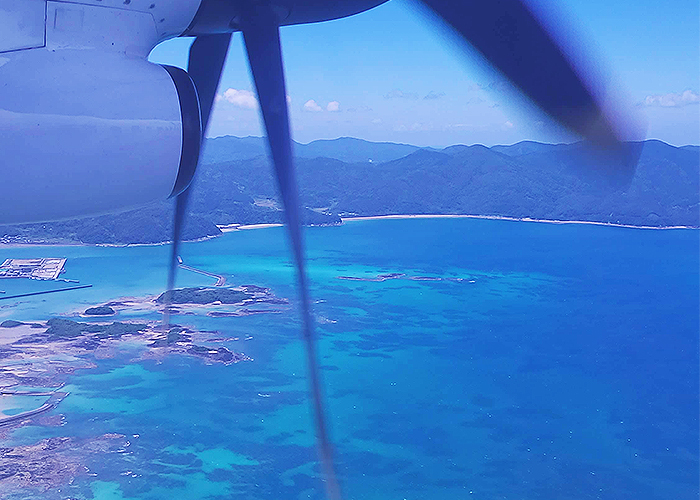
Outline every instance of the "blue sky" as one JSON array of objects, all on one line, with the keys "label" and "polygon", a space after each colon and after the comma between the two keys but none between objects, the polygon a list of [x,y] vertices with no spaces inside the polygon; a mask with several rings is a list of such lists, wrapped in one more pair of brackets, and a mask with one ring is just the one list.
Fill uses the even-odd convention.
[{"label": "blue sky", "polygon": [[[473,52],[464,52],[429,21],[411,0],[391,0],[385,4],[354,17],[323,23],[282,28],[281,32],[294,140],[302,142],[344,136],[438,147],[454,144],[508,144],[524,140],[551,142],[574,141],[517,94],[501,90],[503,79]],[[587,62],[586,66],[600,86],[610,90],[607,98],[614,107],[627,106],[647,128],[646,136],[677,145],[700,143],[700,9],[698,0],[674,0],[670,3],[648,0],[531,0],[534,9],[557,30],[564,45],[578,47],[572,57]],[[230,48],[209,130],[209,136],[232,135],[263,135],[241,37],[237,32]],[[151,55],[151,60],[186,67],[187,51],[192,39],[174,39],[159,45]]]}]

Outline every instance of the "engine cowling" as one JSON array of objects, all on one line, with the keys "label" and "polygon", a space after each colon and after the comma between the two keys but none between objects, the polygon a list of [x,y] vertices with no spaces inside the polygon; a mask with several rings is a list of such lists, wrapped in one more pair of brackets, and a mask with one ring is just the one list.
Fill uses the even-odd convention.
[{"label": "engine cowling", "polygon": [[124,53],[89,50],[56,50],[37,49],[0,53],[0,158],[2,180],[0,184],[0,223],[19,223],[62,219],[123,210],[177,194],[189,185],[195,170],[201,142],[201,119],[196,91],[190,77],[181,69],[153,64],[140,57],[130,57]]}]

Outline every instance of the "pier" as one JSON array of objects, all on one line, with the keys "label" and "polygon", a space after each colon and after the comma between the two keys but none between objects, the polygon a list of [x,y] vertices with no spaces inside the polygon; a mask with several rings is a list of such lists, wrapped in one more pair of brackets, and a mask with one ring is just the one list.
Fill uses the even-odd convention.
[{"label": "pier", "polygon": [[226,283],[226,279],[223,275],[219,275],[215,274],[205,271],[183,264],[181,259],[179,259],[179,267],[183,269],[203,275],[213,278],[217,280],[214,286],[222,286]]}]

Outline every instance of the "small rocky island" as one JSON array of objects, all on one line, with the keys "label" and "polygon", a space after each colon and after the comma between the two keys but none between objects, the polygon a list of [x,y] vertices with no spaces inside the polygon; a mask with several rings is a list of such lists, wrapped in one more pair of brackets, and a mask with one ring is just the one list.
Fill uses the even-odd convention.
[{"label": "small rocky island", "polygon": [[[270,289],[254,285],[243,285],[236,287],[194,287],[177,289],[163,293],[151,302],[159,309],[168,306],[170,314],[195,314],[203,308],[207,310],[206,315],[214,317],[239,317],[259,314],[282,313],[282,309],[269,307],[273,305],[288,305],[289,301],[284,298],[276,297]],[[119,306],[125,303],[108,303],[107,305]],[[250,308],[254,305],[262,306],[257,308]],[[132,303],[126,305],[133,307]]]},{"label": "small rocky island", "polygon": [[[165,310],[167,292],[158,296],[125,298],[70,313],[69,317],[56,317],[42,322],[28,322],[6,319],[0,323],[0,359],[8,361],[0,367],[0,386],[9,389],[15,386],[54,387],[63,383],[66,375],[78,369],[95,367],[95,359],[114,356],[121,342],[142,345],[138,359],[159,358],[172,353],[199,358],[207,363],[231,364],[251,360],[246,354],[232,350],[230,341],[238,341],[238,337],[229,338],[219,332],[205,332],[174,324],[166,330],[159,320],[106,321],[103,317],[117,315],[122,312],[151,314]],[[171,292],[170,319],[175,321],[177,315],[205,314],[217,317],[235,317],[266,313],[279,313],[285,310],[274,306],[289,304],[286,299],[275,296],[269,288],[252,285],[242,285],[235,287],[196,287],[176,289]]]},{"label": "small rocky island", "polygon": [[[157,296],[145,297],[129,297],[111,301],[105,304],[89,308],[82,312],[74,312],[74,314],[85,317],[98,316],[112,316],[122,310],[137,311],[141,310],[150,311],[156,310],[163,311],[165,306],[170,305],[170,313],[190,313],[214,307],[233,306],[237,312],[234,316],[242,316],[247,311],[251,313],[270,312],[281,312],[262,309],[256,310],[246,309],[252,305],[289,305],[288,299],[278,297],[268,288],[252,285],[242,285],[235,287],[192,287],[176,289],[164,292]],[[228,311],[222,315],[232,315]]]},{"label": "small rocky island", "polygon": [[160,330],[160,325],[138,322],[85,323],[63,318],[52,318],[46,322],[46,329],[42,332],[37,332],[17,339],[12,345],[18,347],[34,344],[47,345],[61,342],[63,350],[77,349],[93,351],[101,347],[106,347],[107,342],[119,340],[126,338],[143,340],[148,348],[165,348],[170,352],[174,352],[202,358],[214,362],[219,362],[227,364],[250,360],[245,354],[231,351],[225,347],[212,347],[195,344],[193,338],[197,332],[180,326],[173,326],[167,331]]},{"label": "small rocky island", "polygon": [[219,287],[213,288],[197,287],[189,288],[175,289],[170,292],[165,292],[159,296],[155,301],[159,304],[167,304],[169,294],[171,304],[196,304],[203,305],[216,303],[227,304],[242,304],[254,298],[253,294],[241,289]]},{"label": "small rocky island", "polygon": [[[229,339],[218,332],[203,332],[177,325],[165,330],[160,322],[82,322],[66,318],[52,318],[45,322],[28,323],[9,319],[0,323],[0,357],[3,361],[0,371],[0,393],[10,396],[48,396],[46,402],[41,407],[10,415],[0,415],[0,432],[12,427],[20,426],[42,416],[47,411],[56,408],[69,393],[57,391],[66,381],[66,377],[76,370],[96,368],[96,360],[117,355],[121,341],[143,346],[136,353],[136,359],[160,359],[173,353],[198,358],[207,363],[233,364],[243,361],[253,361],[246,354],[234,351],[219,343],[239,340],[238,336]],[[21,388],[26,386],[46,389],[27,391]]]},{"label": "small rocky island", "polygon": [[182,305],[207,305],[214,304],[237,305],[248,305],[258,303],[287,304],[288,300],[278,298],[274,296],[270,289],[254,285],[243,285],[234,288],[226,287],[194,287],[177,289],[163,293],[155,299],[155,303],[163,305],[168,303],[168,295],[170,295],[170,300],[171,304]]},{"label": "small rocky island", "polygon": [[165,312],[166,307],[171,315],[183,314],[188,315],[204,314],[214,317],[239,317],[257,314],[282,313],[284,309],[270,306],[280,306],[290,304],[287,299],[278,297],[268,288],[255,285],[242,285],[234,287],[223,286],[205,287],[192,287],[175,289],[169,292],[164,292],[157,296],[143,297],[127,297],[112,301],[83,310],[74,311],[70,314],[86,318],[116,316],[120,311],[139,312],[151,312],[156,311]]},{"label": "small rocky island", "polygon": [[92,307],[85,310],[84,315],[89,316],[111,316],[115,314],[115,310],[112,307],[105,305],[102,306]]}]

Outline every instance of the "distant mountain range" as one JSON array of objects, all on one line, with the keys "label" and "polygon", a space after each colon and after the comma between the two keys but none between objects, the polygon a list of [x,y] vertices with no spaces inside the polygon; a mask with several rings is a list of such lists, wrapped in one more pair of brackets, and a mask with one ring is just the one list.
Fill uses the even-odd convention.
[{"label": "distant mountain range", "polygon": [[[350,137],[294,145],[305,222],[309,224],[339,224],[341,215],[433,214],[466,214],[617,223],[647,226],[700,226],[700,148],[696,146],[675,147],[656,140],[644,141],[636,174],[631,185],[622,187],[612,184],[596,173],[600,170],[581,144],[548,144],[526,141],[508,146],[452,146],[441,150],[394,143],[375,143]],[[264,138],[221,137],[207,141],[194,189],[184,236],[189,240],[221,234],[218,225],[282,222],[282,216],[270,164],[266,156]],[[53,223],[0,227],[0,242],[73,242],[117,244],[162,242],[170,239],[172,228],[172,202],[162,202],[125,213]]]},{"label": "distant mountain range", "polygon": [[[422,148],[410,145],[385,142],[373,142],[347,137],[330,140],[317,140],[307,144],[293,142],[293,153],[296,158],[317,158],[321,157],[339,160],[348,163],[369,162],[380,163],[397,159],[408,155]],[[248,137],[242,138],[230,136],[208,139],[204,148],[203,163],[207,164],[249,159],[266,155],[266,140],[261,137]]]}]

